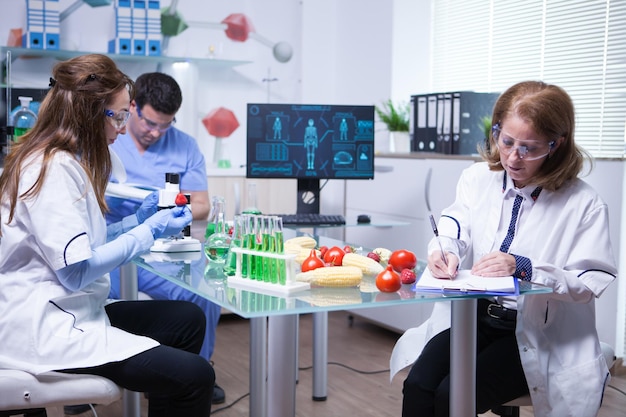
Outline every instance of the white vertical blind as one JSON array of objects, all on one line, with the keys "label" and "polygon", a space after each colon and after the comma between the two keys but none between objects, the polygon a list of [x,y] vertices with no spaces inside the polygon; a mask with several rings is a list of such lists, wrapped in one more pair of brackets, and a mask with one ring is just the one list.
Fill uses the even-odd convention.
[{"label": "white vertical blind", "polygon": [[432,84],[435,91],[470,90],[488,92],[500,92],[519,81],[528,80],[540,80],[562,86],[572,96],[577,112],[576,141],[596,157],[625,157],[626,85],[626,0],[433,0],[433,35]]}]

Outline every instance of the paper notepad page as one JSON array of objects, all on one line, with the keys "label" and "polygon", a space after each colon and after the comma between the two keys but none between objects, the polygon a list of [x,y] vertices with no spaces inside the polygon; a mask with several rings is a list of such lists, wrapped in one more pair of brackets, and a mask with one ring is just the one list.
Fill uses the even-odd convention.
[{"label": "paper notepad page", "polygon": [[472,275],[470,270],[459,270],[455,279],[441,279],[433,277],[427,268],[423,273],[416,285],[416,289],[421,290],[453,291],[472,292],[501,293],[509,293],[516,294],[518,291],[516,283],[516,278],[512,276],[496,277],[487,277]]}]

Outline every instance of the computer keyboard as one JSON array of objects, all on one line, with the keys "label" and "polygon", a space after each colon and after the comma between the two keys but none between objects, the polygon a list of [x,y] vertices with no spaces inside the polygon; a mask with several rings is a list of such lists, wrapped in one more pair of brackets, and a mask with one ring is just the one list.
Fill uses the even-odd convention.
[{"label": "computer keyboard", "polygon": [[344,216],[340,215],[333,215],[309,213],[299,213],[297,214],[279,214],[275,215],[282,218],[283,225],[296,225],[323,226],[344,225],[346,222]]}]

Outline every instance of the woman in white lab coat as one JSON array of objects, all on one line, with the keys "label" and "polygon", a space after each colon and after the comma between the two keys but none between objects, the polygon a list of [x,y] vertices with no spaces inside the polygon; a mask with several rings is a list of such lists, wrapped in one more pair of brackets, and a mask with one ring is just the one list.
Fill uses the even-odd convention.
[{"label": "woman in white lab coat", "polygon": [[110,284],[108,272],[150,248],[157,237],[177,233],[192,220],[187,207],[156,211],[156,201],[149,197],[136,214],[113,226],[117,237],[107,243],[105,189],[112,168],[108,147],[125,128],[134,83],[107,56],[95,54],[77,57],[54,66],[50,89],[42,103],[36,125],[13,146],[0,177],[0,368],[18,369],[37,374],[52,370],[103,375],[129,390],[150,392],[149,416],[179,415],[205,417],[210,413],[214,375],[212,367],[199,356],[205,326],[203,312],[191,303],[172,301],[107,303]]},{"label": "woman in white lab coat", "polygon": [[[600,346],[595,326],[595,301],[615,278],[616,268],[609,237],[608,208],[592,188],[577,177],[583,166],[583,152],[574,142],[574,106],[568,94],[557,86],[531,81],[514,85],[501,95],[494,107],[489,148],[481,153],[486,162],[475,164],[463,173],[458,184],[455,203],[443,211],[438,224],[445,256],[434,241],[429,246],[428,266],[434,276],[444,279],[454,275],[461,261],[470,266],[474,274],[485,276],[512,275],[520,279],[548,286],[554,291],[550,294],[499,298],[478,301],[477,364],[477,412],[481,413],[530,392],[535,416],[595,416],[600,406],[604,388],[610,377]],[[431,317],[431,327],[437,331],[423,349],[404,383],[403,396],[403,417],[447,416],[449,412],[449,348],[450,334],[444,317]]]}]

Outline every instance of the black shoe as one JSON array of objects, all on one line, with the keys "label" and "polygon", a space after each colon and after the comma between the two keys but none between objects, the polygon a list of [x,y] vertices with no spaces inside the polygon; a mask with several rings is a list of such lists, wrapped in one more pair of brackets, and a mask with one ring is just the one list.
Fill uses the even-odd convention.
[{"label": "black shoe", "polygon": [[221,404],[225,402],[225,393],[223,389],[216,384],[214,386],[212,401],[212,404]]},{"label": "black shoe", "polygon": [[78,415],[86,412],[91,410],[91,408],[89,404],[82,404],[78,405],[64,406],[64,414],[69,415]]}]

